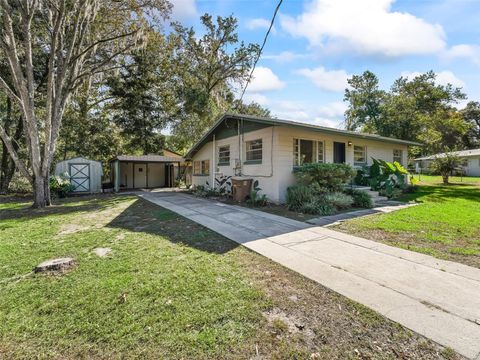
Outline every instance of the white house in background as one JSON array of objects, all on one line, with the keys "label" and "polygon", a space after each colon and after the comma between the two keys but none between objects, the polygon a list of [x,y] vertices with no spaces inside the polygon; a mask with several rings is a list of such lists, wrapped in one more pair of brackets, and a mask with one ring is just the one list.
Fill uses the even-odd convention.
[{"label": "white house in background", "polygon": [[284,120],[234,114],[223,115],[187,154],[186,158],[193,161],[192,184],[216,186],[216,179],[232,176],[258,180],[259,186],[272,202],[284,202],[286,197],[286,188],[295,183],[293,171],[294,167],[304,163],[316,162],[339,163],[348,163],[355,167],[371,164],[371,157],[393,162],[397,161],[403,165],[407,164],[408,146],[421,144],[408,141],[349,131]]},{"label": "white house in background", "polygon": [[[465,150],[461,151],[449,152],[448,154],[456,155],[463,160],[462,167],[464,171],[466,176],[480,176],[480,149],[473,149],[469,150]],[[415,163],[416,171],[419,172],[424,169],[428,170],[432,162],[438,157],[444,157],[447,153],[440,153],[434,155],[423,157],[418,158],[414,159]]]}]

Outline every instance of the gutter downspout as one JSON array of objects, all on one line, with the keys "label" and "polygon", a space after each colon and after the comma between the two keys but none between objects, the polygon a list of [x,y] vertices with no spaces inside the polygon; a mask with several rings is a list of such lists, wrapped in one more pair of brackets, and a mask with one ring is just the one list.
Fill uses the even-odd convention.
[{"label": "gutter downspout", "polygon": [[216,164],[215,160],[216,152],[216,147],[215,134],[213,134],[213,149],[212,160],[213,158],[212,165],[212,188],[214,191],[215,187],[215,178]]}]

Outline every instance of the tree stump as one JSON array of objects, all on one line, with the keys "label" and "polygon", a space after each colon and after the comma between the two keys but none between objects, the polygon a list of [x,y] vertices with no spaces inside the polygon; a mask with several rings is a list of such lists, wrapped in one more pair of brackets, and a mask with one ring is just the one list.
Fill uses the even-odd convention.
[{"label": "tree stump", "polygon": [[35,267],[34,271],[35,273],[42,272],[49,272],[64,271],[69,269],[74,266],[74,259],[72,258],[66,257],[68,258],[61,258],[49,260],[43,262]]}]

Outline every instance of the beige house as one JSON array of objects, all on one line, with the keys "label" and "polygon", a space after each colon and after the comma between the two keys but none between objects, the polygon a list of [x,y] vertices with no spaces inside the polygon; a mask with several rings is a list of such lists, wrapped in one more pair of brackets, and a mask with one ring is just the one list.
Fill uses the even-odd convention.
[{"label": "beige house", "polygon": [[313,125],[291,121],[242,115],[227,114],[220,118],[193,148],[187,153],[186,158],[193,161],[192,184],[216,187],[219,179],[232,176],[258,180],[259,186],[272,202],[285,202],[286,188],[295,183],[293,171],[294,167],[308,162],[348,163],[355,167],[371,164],[371,157],[391,161],[397,161],[403,165],[407,164],[408,145],[420,145],[407,141]]},{"label": "beige house", "polygon": [[[456,155],[462,160],[462,164],[459,170],[463,173],[468,176],[480,176],[480,149],[470,149],[472,150],[467,150],[451,152],[448,154]],[[436,157],[444,157],[446,153],[441,153],[433,155],[414,159],[415,163],[415,169],[418,174],[424,170],[428,171],[430,166]]]}]

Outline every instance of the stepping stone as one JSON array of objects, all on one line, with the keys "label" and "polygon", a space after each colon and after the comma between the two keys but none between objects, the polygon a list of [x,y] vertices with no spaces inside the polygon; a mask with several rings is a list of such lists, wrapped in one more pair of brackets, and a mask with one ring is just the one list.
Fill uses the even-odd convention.
[{"label": "stepping stone", "polygon": [[68,269],[74,266],[75,262],[73,258],[67,257],[68,258],[63,258],[53,259],[45,261],[38,265],[34,268],[34,272],[38,273],[39,272],[48,272],[63,271]]},{"label": "stepping stone", "polygon": [[101,257],[105,257],[112,251],[111,248],[96,248],[92,251],[98,256]]}]

